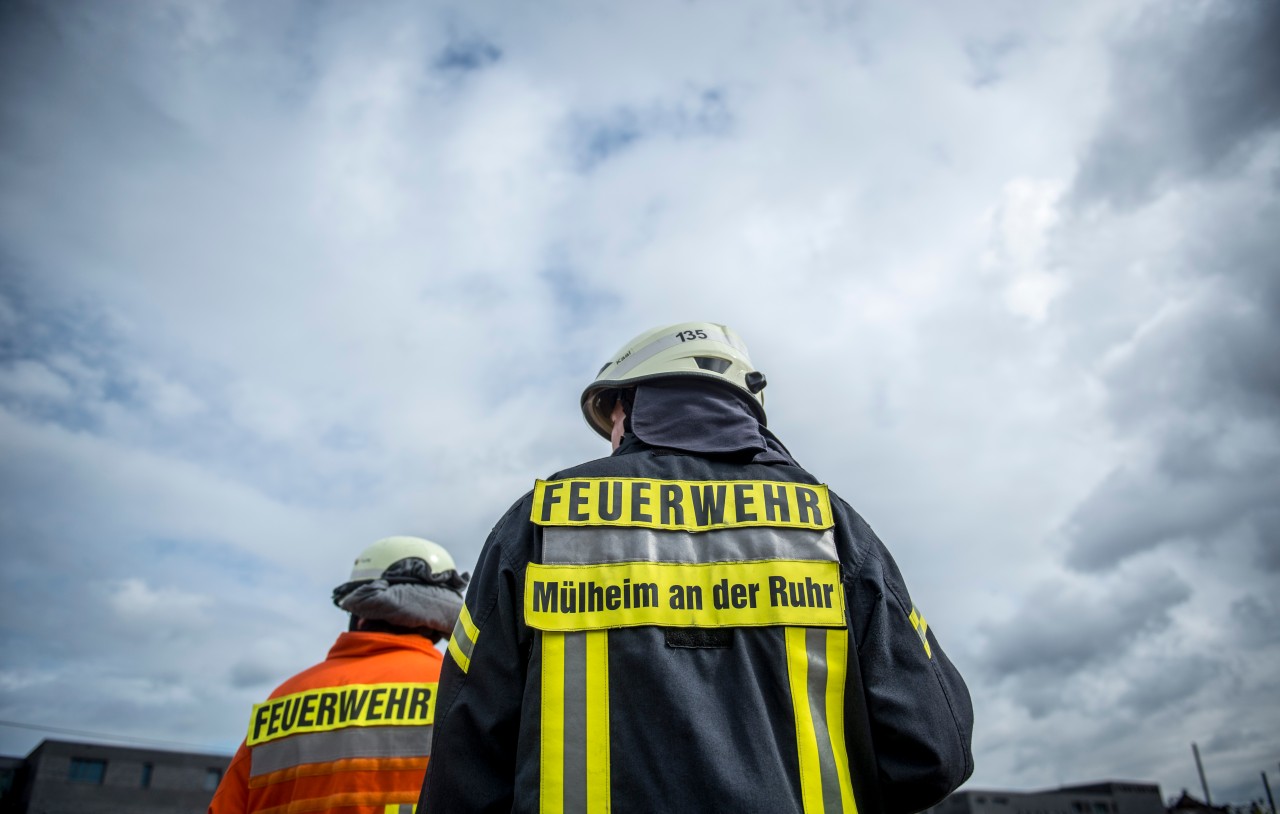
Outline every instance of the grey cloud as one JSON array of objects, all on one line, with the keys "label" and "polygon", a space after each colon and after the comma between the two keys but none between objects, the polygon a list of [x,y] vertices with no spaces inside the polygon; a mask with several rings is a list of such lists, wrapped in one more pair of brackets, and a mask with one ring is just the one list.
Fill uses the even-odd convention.
[{"label": "grey cloud", "polygon": [[1149,634],[1165,629],[1171,622],[1170,611],[1191,596],[1190,588],[1170,572],[1141,580],[1131,579],[1124,582],[1125,588],[1117,597],[1102,589],[1087,594],[1061,583],[1043,586],[1016,617],[987,631],[981,662],[986,673],[1001,679],[1029,677],[1032,682],[1042,675],[1068,676],[1102,663],[1121,658],[1128,647]]},{"label": "grey cloud", "polygon": [[635,111],[623,109],[603,117],[581,123],[578,127],[577,144],[575,148],[579,167],[584,170],[589,170],[620,152],[639,140],[643,132],[639,117]]},{"label": "grey cloud", "polygon": [[1143,673],[1131,679],[1125,690],[1118,698],[1119,704],[1140,717],[1148,717],[1171,707],[1180,707],[1184,701],[1209,686],[1225,672],[1223,662],[1211,656],[1198,654],[1183,658],[1162,660],[1146,663]]},{"label": "grey cloud", "polygon": [[1005,64],[1011,55],[1024,46],[1023,38],[1013,34],[1007,34],[1000,37],[970,40],[964,44],[964,52],[969,64],[971,83],[977,87],[985,87],[996,84],[1004,78]]},{"label": "grey cloud", "polygon": [[1230,606],[1230,615],[1235,637],[1241,645],[1247,648],[1258,648],[1280,644],[1280,603],[1273,596],[1265,597],[1252,594],[1235,600]]},{"label": "grey cloud", "polygon": [[229,678],[232,687],[239,689],[249,689],[261,687],[274,683],[278,683],[285,675],[278,665],[245,660],[241,660],[232,665]]},{"label": "grey cloud", "polygon": [[1174,478],[1157,470],[1145,468],[1124,468],[1111,472],[1075,510],[1066,530],[1072,539],[1066,564],[1083,571],[1110,569],[1128,557],[1171,541],[1191,539],[1204,543],[1241,522],[1247,522],[1259,508],[1269,506],[1280,492],[1280,458],[1270,455],[1233,470],[1210,473],[1203,476]]},{"label": "grey cloud", "polygon": [[1252,729],[1246,729],[1227,732],[1218,732],[1202,745],[1202,751],[1207,754],[1222,752],[1228,752],[1239,748],[1262,743],[1269,739],[1265,733]]},{"label": "grey cloud", "polygon": [[450,73],[467,73],[479,70],[493,64],[502,58],[503,54],[502,50],[490,42],[480,39],[451,41],[441,54],[435,59],[434,66],[437,70]]},{"label": "grey cloud", "polygon": [[1179,409],[1187,413],[1208,410],[1235,413],[1242,417],[1269,417],[1280,414],[1280,355],[1273,351],[1280,346],[1280,318],[1238,298],[1252,291],[1252,286],[1239,294],[1219,299],[1209,296],[1194,304],[1183,317],[1160,326],[1144,337],[1133,355],[1106,375],[1112,391],[1111,414],[1122,426],[1132,426],[1158,410]]},{"label": "grey cloud", "polygon": [[1132,33],[1116,44],[1110,108],[1101,131],[1086,153],[1072,195],[1079,205],[1102,201],[1121,207],[1137,206],[1160,194],[1174,180],[1212,174],[1233,166],[1258,135],[1280,124],[1280,4],[1267,0],[1234,2],[1151,4]]},{"label": "grey cloud", "polygon": [[24,173],[50,162],[81,165],[122,161],[133,162],[190,147],[180,125],[152,101],[136,68],[138,59],[119,60],[122,53],[132,53],[136,40],[118,15],[100,14],[89,3],[47,4],[20,0],[4,4],[0,26],[0,122],[6,162],[11,170]]},{"label": "grey cloud", "polygon": [[1264,508],[1249,519],[1257,547],[1256,565],[1265,571],[1271,573],[1280,573],[1280,508]]},{"label": "grey cloud", "polygon": [[[1224,191],[1226,184],[1197,192],[1204,204],[1190,209],[1177,226],[1181,253],[1151,260],[1171,294],[1158,314],[1151,315],[1113,350],[1100,375],[1107,392],[1107,414],[1119,435],[1134,445],[1130,459],[1100,482],[1070,516],[1066,529],[1071,542],[1067,563],[1082,570],[1106,569],[1134,554],[1176,539],[1208,544],[1238,526],[1252,529],[1258,541],[1258,562],[1265,568],[1276,559],[1272,515],[1280,482],[1280,353],[1280,231],[1263,225],[1280,221],[1280,199],[1274,186],[1238,174],[1229,180],[1248,193]],[[1077,291],[1073,316],[1082,317],[1112,294],[1113,282],[1099,279]],[[1065,241],[1086,241],[1083,233],[1066,231]]]}]

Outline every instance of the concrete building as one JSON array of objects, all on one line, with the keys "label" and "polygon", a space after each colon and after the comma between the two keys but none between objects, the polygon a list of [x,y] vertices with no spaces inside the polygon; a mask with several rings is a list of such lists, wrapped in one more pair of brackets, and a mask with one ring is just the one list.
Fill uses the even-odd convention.
[{"label": "concrete building", "polygon": [[0,810],[5,814],[204,814],[231,757],[224,754],[206,754],[49,740],[45,740],[23,760],[13,773],[11,786],[0,800]]},{"label": "concrete building", "polygon": [[983,790],[965,790],[954,793],[937,805],[927,810],[930,814],[1165,814],[1165,808],[1158,785],[1132,782],[1106,781],[1099,783],[1065,787],[1044,791],[1026,792]]}]

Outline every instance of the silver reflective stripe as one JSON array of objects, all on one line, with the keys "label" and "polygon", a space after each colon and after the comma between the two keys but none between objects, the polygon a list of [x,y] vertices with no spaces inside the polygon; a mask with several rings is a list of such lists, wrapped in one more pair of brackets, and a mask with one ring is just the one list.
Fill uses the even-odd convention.
[{"label": "silver reflective stripe", "polygon": [[564,812],[585,812],[587,796],[587,768],[586,764],[587,722],[586,677],[587,662],[586,651],[586,632],[577,632],[565,634],[564,644]]},{"label": "silver reflective stripe", "polygon": [[456,622],[451,637],[451,643],[456,645],[469,661],[472,655],[474,647],[474,643],[471,639],[460,617]]},{"label": "silver reflective stripe", "polygon": [[546,564],[592,564],[635,561],[649,562],[699,563],[780,559],[837,561],[833,531],[752,527],[697,533],[638,528],[602,527],[545,527],[543,537],[544,546],[542,562]]},{"label": "silver reflective stripe", "polygon": [[[666,349],[682,343],[679,333],[672,333],[658,338],[647,345],[632,352],[630,356],[609,373],[608,379],[602,381],[621,378],[628,372],[638,365]],[[728,345],[746,354],[746,349],[737,345],[722,331],[708,326],[702,329],[706,334],[706,339]]]},{"label": "silver reflective stripe", "polygon": [[807,681],[808,685],[808,697],[816,740],[821,777],[824,812],[838,812],[842,810],[840,789],[832,743],[829,731],[826,706],[828,674],[826,651],[827,630],[811,628],[805,631],[805,641],[808,659]]},{"label": "silver reflective stripe", "polygon": [[263,775],[304,764],[329,762],[351,758],[430,757],[433,726],[429,725],[414,726],[350,727],[331,731],[299,734],[251,747],[251,776]]}]

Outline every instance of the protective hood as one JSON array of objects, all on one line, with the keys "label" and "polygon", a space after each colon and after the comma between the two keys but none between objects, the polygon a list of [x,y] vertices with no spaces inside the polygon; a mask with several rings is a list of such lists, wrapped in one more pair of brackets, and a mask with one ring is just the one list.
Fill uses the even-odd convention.
[{"label": "protective hood", "polygon": [[363,619],[378,620],[402,627],[411,628],[424,627],[447,634],[452,631],[463,604],[463,597],[459,592],[443,587],[408,583],[390,584],[385,580],[379,579],[358,586],[337,603],[339,607]]},{"label": "protective hood", "polygon": [[417,558],[410,558],[392,564],[379,579],[348,582],[334,589],[333,600],[336,606],[364,619],[378,620],[406,628],[425,627],[447,634],[452,632],[463,603],[463,591],[469,582],[470,575],[451,570],[433,574],[428,564]]},{"label": "protective hood", "polygon": [[641,441],[651,446],[663,447],[701,454],[751,456],[752,463],[784,463],[798,466],[784,445],[759,420],[752,408],[737,394],[728,388],[686,381],[644,382],[636,386],[628,418],[629,430]]}]

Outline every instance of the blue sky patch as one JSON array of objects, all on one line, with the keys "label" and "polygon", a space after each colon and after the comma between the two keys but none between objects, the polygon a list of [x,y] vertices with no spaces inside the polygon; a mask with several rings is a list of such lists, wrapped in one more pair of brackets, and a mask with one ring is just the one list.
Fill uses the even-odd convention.
[{"label": "blue sky patch", "polygon": [[500,60],[504,53],[496,45],[481,39],[452,41],[433,63],[436,69],[444,72],[465,73],[480,70]]}]

